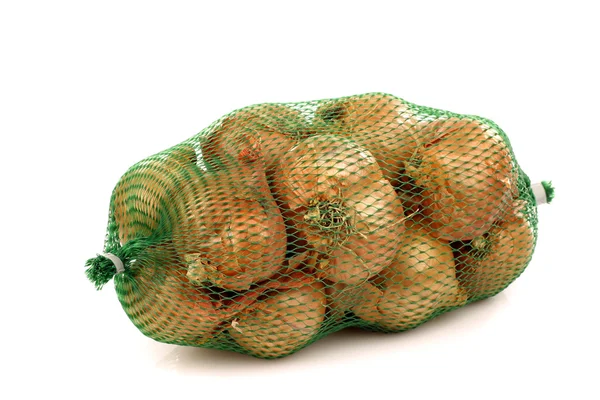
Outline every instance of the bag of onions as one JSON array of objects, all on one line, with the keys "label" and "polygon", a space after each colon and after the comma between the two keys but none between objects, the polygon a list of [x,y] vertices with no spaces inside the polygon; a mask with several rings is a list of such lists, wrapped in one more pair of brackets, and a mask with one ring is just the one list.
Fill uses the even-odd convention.
[{"label": "bag of onions", "polygon": [[98,289],[114,278],[115,290],[126,314],[145,336],[165,343],[231,350],[263,358],[275,358],[288,355],[333,332],[352,326],[385,332],[409,330],[447,311],[499,293],[521,274],[530,261],[537,238],[537,204],[551,202],[554,190],[548,182],[533,185],[519,166],[506,135],[493,121],[415,105],[391,95],[375,93],[342,98],[289,104],[262,104],[233,111],[185,142],[136,163],[120,179],[111,196],[107,236],[103,253],[87,261],[87,275]]}]

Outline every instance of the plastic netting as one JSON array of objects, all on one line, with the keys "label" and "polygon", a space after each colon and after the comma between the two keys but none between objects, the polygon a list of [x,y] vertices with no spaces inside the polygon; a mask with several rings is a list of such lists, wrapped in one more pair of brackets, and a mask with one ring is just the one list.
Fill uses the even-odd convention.
[{"label": "plastic netting", "polygon": [[[521,274],[531,259],[537,236],[536,200],[527,175],[520,169],[506,134],[492,120],[415,105],[389,94],[374,93],[301,103],[254,105],[228,114],[185,142],[138,162],[121,177],[111,197],[108,230],[103,254],[87,262],[87,275],[100,288],[114,277],[115,290],[126,314],[145,336],[165,343],[231,350],[269,359],[288,355],[331,333],[352,326],[376,331],[393,332],[409,330],[443,313],[499,293]],[[545,183],[546,193],[550,198],[553,190]]]}]

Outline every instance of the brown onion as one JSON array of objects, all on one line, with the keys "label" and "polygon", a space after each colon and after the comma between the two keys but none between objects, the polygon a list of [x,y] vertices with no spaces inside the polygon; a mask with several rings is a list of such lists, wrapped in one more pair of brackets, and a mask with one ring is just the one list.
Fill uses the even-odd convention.
[{"label": "brown onion", "polygon": [[292,249],[301,249],[307,245],[295,228],[295,214],[290,211],[286,194],[281,178],[280,161],[282,156],[302,138],[310,134],[307,126],[306,119],[299,110],[283,104],[263,104],[256,106],[250,107],[239,110],[228,116],[213,130],[206,135],[201,141],[202,154],[205,162],[217,168],[226,168],[236,170],[239,160],[256,160],[259,156],[265,167],[265,173],[272,194],[286,223],[286,233],[291,242],[287,245]]},{"label": "brown onion", "polygon": [[327,102],[317,109],[313,125],[317,128],[323,128],[326,132],[349,137],[366,149],[375,157],[386,179],[395,187],[404,162],[408,160],[418,145],[415,127],[417,123],[413,112],[406,103],[393,95],[376,93],[357,96],[347,97]]},{"label": "brown onion", "polygon": [[251,306],[239,313],[231,323],[230,334],[237,343],[250,353],[256,356],[270,358],[281,357],[290,354],[307,344],[318,332],[324,320],[325,310],[325,297],[322,284],[312,278],[308,280],[304,279],[303,285],[295,285],[291,288],[268,292]]},{"label": "brown onion", "polygon": [[293,274],[284,277],[278,276],[232,298],[220,296],[213,288],[199,286],[191,282],[186,276],[187,266],[179,263],[170,243],[164,243],[146,249],[133,264],[130,273],[116,278],[119,299],[125,311],[132,321],[145,335],[162,342],[198,346],[218,336],[228,325],[224,323],[248,307],[252,306],[266,291],[296,288],[312,283],[308,276]]},{"label": "brown onion", "polygon": [[199,284],[206,280],[227,289],[246,290],[254,283],[273,275],[282,265],[285,255],[286,245],[285,226],[280,212],[268,188],[262,160],[241,161],[235,169],[205,173],[196,189],[193,193],[183,188],[179,196],[186,199],[185,206],[187,218],[174,228],[173,239],[176,248],[189,266],[188,278]]},{"label": "brown onion", "polygon": [[113,213],[122,243],[139,236],[170,236],[179,255],[189,266],[189,279],[199,284],[205,281],[210,281],[224,288],[238,290],[248,289],[253,283],[271,276],[283,263],[286,248],[285,227],[282,216],[269,190],[262,160],[255,160],[242,157],[232,170],[203,171],[196,163],[196,152],[191,145],[186,144],[140,162],[124,175],[115,189]]},{"label": "brown onion", "polygon": [[402,206],[389,182],[384,179],[378,165],[370,153],[354,142],[346,138],[334,135],[315,135],[304,140],[288,152],[282,162],[283,180],[290,210],[296,214],[294,218],[298,232],[322,255],[317,265],[321,277],[337,282],[358,283],[374,275],[391,262],[404,228]]},{"label": "brown onion", "polygon": [[189,145],[181,145],[141,161],[129,169],[120,179],[113,192],[111,214],[115,221],[121,245],[136,237],[147,237],[158,234],[157,229],[168,235],[174,225],[178,224],[185,212],[181,199],[171,195],[184,186],[191,190],[195,187],[197,181],[189,179],[190,174],[194,174],[196,155],[194,148]]},{"label": "brown onion", "polygon": [[239,110],[225,117],[221,123],[201,140],[201,148],[205,162],[218,167],[235,164],[239,158],[244,156],[257,157],[259,151],[267,170],[269,170],[278,164],[281,156],[301,138],[307,135],[307,129],[306,120],[299,110],[282,104],[264,104],[250,107]]},{"label": "brown onion", "polygon": [[133,267],[132,275],[124,277],[117,286],[120,301],[126,313],[137,327],[147,336],[158,341],[177,344],[199,346],[211,339],[217,326],[229,316],[220,314],[216,309],[207,291],[190,283],[185,274],[185,266],[179,265],[173,258],[167,259],[157,258],[157,253],[155,249],[150,249],[145,257],[138,260],[139,268]]},{"label": "brown onion", "polygon": [[407,222],[407,228],[393,262],[370,281],[358,287],[338,287],[338,292],[333,294],[334,300],[337,296],[336,304],[344,306],[352,305],[350,309],[360,318],[387,331],[403,331],[417,326],[429,319],[438,310],[462,305],[467,301],[466,296],[459,287],[459,283],[456,277],[452,249],[447,242],[433,238],[424,231]]},{"label": "brown onion", "polygon": [[509,149],[498,133],[488,126],[477,120],[452,118],[442,118],[423,126],[423,137],[429,137],[428,141],[417,149],[413,158],[405,163],[406,174],[420,190],[419,197],[424,226],[428,227],[432,235],[447,240],[468,240],[483,234],[510,203],[516,189],[516,178]]},{"label": "brown onion", "polygon": [[460,254],[457,260],[458,278],[471,299],[480,299],[490,297],[502,291],[522,273],[531,258],[535,244],[534,230],[525,215],[527,204],[524,200],[516,200],[507,214],[493,225],[491,229],[483,235],[472,240],[469,247],[465,246],[459,249]]}]

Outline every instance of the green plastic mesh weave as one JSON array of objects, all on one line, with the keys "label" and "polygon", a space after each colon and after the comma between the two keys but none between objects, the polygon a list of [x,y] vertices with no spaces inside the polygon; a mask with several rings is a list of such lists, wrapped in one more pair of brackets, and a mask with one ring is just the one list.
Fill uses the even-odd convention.
[{"label": "green plastic mesh weave", "polygon": [[376,331],[395,332],[409,330],[443,313],[501,292],[524,271],[531,258],[537,237],[536,203],[529,178],[521,171],[505,133],[492,120],[415,105],[389,94],[369,94],[301,103],[255,105],[231,112],[185,142],[138,162],[123,175],[112,193],[104,252],[118,257],[124,265],[122,269],[103,254],[87,261],[87,274],[98,289],[113,278],[118,298],[131,321],[146,336],[164,343],[230,350],[264,358],[286,356],[331,333],[352,326]]}]

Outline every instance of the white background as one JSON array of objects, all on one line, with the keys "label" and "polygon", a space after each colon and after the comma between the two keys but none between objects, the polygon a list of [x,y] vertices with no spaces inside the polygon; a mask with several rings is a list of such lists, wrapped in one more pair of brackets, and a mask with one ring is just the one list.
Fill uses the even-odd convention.
[{"label": "white background", "polygon": [[[349,398],[389,399],[394,398],[598,398],[598,287],[600,264],[598,257],[598,176],[599,112],[598,13],[591,2],[358,2],[305,2],[210,2],[48,1],[3,1],[0,6],[0,135],[2,186],[0,324],[1,398],[156,398],[160,399]],[[162,345],[145,337],[126,319],[111,284],[98,293],[84,275],[84,261],[102,250],[110,193],[121,174],[134,162],[190,137],[228,111],[254,103],[310,100],[369,92],[387,91],[414,103],[492,118],[508,133],[521,166],[533,180],[552,179],[558,192],[554,204],[540,208],[539,242],[531,265],[513,285],[495,298],[454,311],[405,334],[387,335],[353,331],[337,333],[288,358],[269,362],[227,352]]]}]

